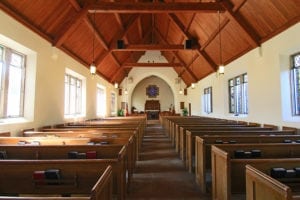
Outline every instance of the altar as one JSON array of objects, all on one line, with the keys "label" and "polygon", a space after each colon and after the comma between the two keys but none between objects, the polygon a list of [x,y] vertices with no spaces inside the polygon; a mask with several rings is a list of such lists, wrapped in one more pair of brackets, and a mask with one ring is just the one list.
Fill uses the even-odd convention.
[{"label": "altar", "polygon": [[147,119],[150,120],[158,120],[159,118],[160,108],[160,104],[159,100],[147,100],[145,104],[145,112],[147,115]]}]

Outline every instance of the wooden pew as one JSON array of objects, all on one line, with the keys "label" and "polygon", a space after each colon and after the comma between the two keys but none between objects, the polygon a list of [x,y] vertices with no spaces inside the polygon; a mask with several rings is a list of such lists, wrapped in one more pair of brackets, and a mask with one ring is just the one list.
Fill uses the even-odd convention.
[{"label": "wooden pew", "polygon": [[[275,135],[271,136],[263,135],[259,136],[255,135],[248,135],[245,134],[241,135],[210,135],[196,136],[195,147],[195,175],[196,181],[200,186],[200,188],[203,193],[207,192],[207,179],[206,181],[207,170],[209,171],[211,168],[211,145],[216,145],[216,140],[220,140],[226,143],[230,143],[230,141],[234,141],[239,144],[248,143],[282,143],[286,140],[296,141],[300,139],[300,135]],[[190,162],[189,166],[193,164]]]},{"label": "wooden pew", "polygon": [[2,145],[57,145],[100,145],[104,146],[115,145],[126,145],[127,149],[126,157],[127,157],[128,180],[127,181],[129,187],[136,164],[136,154],[135,147],[133,141],[133,135],[128,137],[123,137],[103,138],[99,138],[95,137],[85,138],[79,137],[81,138],[61,137],[0,137],[0,150]]},{"label": "wooden pew", "polygon": [[43,131],[30,131],[24,132],[24,137],[46,137],[44,136],[51,137],[68,137],[89,138],[98,138],[107,139],[112,138],[110,139],[119,138],[126,138],[133,137],[132,140],[132,144],[134,151],[135,159],[133,160],[138,160],[139,158],[139,149],[140,144],[138,144],[137,133],[136,131],[132,130],[125,130],[119,131],[121,130],[104,129],[106,130],[100,129],[95,129],[84,128],[80,129],[46,129]]},{"label": "wooden pew", "polygon": [[[291,159],[296,158],[300,158],[300,144],[288,144],[268,143],[263,144],[229,144],[212,145],[212,153],[211,157],[212,169],[212,193],[213,199],[220,199],[227,200],[231,199],[231,194],[240,193],[245,193],[245,168],[246,164],[250,164],[255,166],[261,163],[273,162],[274,160],[279,159],[287,158]],[[255,149],[260,149],[263,155],[259,158],[233,158],[234,152],[236,150],[242,150],[249,151]]]},{"label": "wooden pew", "polygon": [[0,137],[7,137],[11,136],[10,132],[8,131],[0,131]]},{"label": "wooden pew", "polygon": [[[68,161],[68,162],[60,160],[56,161],[38,161],[36,160],[31,162],[18,160],[10,160],[12,161],[1,160],[0,192],[1,194],[0,199],[45,199],[54,200],[89,199],[93,200],[108,199],[112,199],[112,166],[98,167],[96,162],[72,161]],[[33,179],[33,175],[35,171],[43,171],[49,169],[59,169],[61,178],[57,180],[37,179]],[[57,195],[66,195],[70,197],[60,197]],[[77,197],[71,197],[73,195],[77,195]],[[52,197],[46,196],[51,194]],[[16,194],[21,196],[15,196]]]},{"label": "wooden pew", "polygon": [[[109,165],[113,166],[112,167],[113,181],[113,194],[117,196],[118,199],[125,199],[126,193],[126,157],[126,146],[122,145],[105,145],[101,146],[95,145],[62,145],[40,146],[30,146],[26,145],[22,146],[18,145],[2,145],[0,147],[0,151],[6,152],[7,156],[6,160],[0,160],[0,168],[4,167],[2,161],[6,161],[5,163],[9,163],[8,161],[19,161],[23,160],[25,162],[31,163],[34,161],[60,161],[64,162],[81,161],[90,163],[100,169],[105,168]],[[86,159],[69,159],[69,153],[74,151],[82,153],[85,153],[93,151],[96,152],[96,158]],[[76,162],[73,166],[76,170],[77,167]],[[89,165],[88,170],[93,170]]]},{"label": "wooden pew", "polygon": [[[257,130],[240,130],[242,131],[236,130],[228,130],[224,131],[210,131],[206,132],[198,131],[186,131],[186,137],[185,142],[186,140],[185,149],[185,154],[186,152],[185,159],[185,165],[187,169],[191,172],[192,168],[192,158],[194,157],[195,153],[195,140],[196,136],[204,137],[209,138],[209,136],[213,136],[211,137],[216,139],[214,140],[218,140],[217,136],[218,137],[225,137],[226,141],[229,143],[230,139],[226,139],[226,135],[232,135],[232,137],[234,137],[233,135],[242,135],[240,136],[256,135],[255,137],[267,136],[284,135],[294,135],[295,133],[294,131],[288,130],[284,131],[268,130],[269,131],[261,130],[263,131]],[[243,142],[243,140],[238,140],[240,144],[241,143],[250,143],[248,142]],[[213,144],[210,142],[214,142],[216,141],[209,140],[209,144]],[[260,141],[255,139],[254,139],[253,141]],[[251,141],[247,139],[246,139],[246,141]],[[279,142],[283,142],[283,140]],[[276,140],[276,142],[278,141],[280,140]],[[223,139],[218,139],[221,140]]]},{"label": "wooden pew", "polygon": [[[218,134],[222,135],[227,134],[226,131],[237,131],[235,132],[242,131],[263,131],[272,130],[272,128],[254,127],[245,126],[233,125],[218,125],[212,126],[211,125],[207,126],[195,127],[195,126],[187,128],[188,127],[180,127],[180,132],[179,147],[180,157],[185,163],[186,157],[186,135],[187,131],[194,132],[203,132],[207,134],[211,134],[210,131],[220,131],[216,134]],[[213,133],[214,135],[217,133]]]},{"label": "wooden pew", "polygon": [[[287,184],[282,183],[275,179],[270,176],[268,172],[270,169],[270,163],[266,163],[267,171],[264,169],[258,169],[250,165],[246,165],[246,200],[264,200],[268,199],[285,200],[300,200],[299,187],[296,194],[293,194],[293,189]],[[287,163],[286,161],[272,162],[273,167],[276,162],[276,166],[287,167],[291,168],[300,166],[299,159],[295,160],[289,160]],[[298,184],[299,186],[299,179]]]}]

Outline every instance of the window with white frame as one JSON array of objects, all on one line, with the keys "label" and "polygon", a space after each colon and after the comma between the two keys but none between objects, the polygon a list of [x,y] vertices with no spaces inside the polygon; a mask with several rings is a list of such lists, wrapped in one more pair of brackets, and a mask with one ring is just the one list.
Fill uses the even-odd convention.
[{"label": "window with white frame", "polygon": [[26,55],[25,55],[5,46],[0,45],[0,86],[1,90],[0,97],[0,118],[15,118],[24,116],[24,105],[25,75],[25,71]]},{"label": "window with white frame", "polygon": [[116,114],[116,94],[113,92],[111,92],[111,114],[114,115]]},{"label": "window with white frame", "polygon": [[105,117],[106,111],[106,92],[104,87],[100,85],[97,85],[97,116]]},{"label": "window with white frame", "polygon": [[212,113],[212,87],[207,87],[209,88],[205,88],[204,91],[204,112],[207,113]]},{"label": "window with white frame", "polygon": [[292,91],[292,113],[294,116],[299,115],[300,115],[300,52],[291,56],[291,81],[292,87],[291,85]]},{"label": "window with white frame", "polygon": [[72,117],[83,116],[85,115],[84,106],[83,108],[84,102],[84,90],[83,83],[84,81],[82,77],[78,76],[77,77],[74,71],[72,74],[71,70],[67,70],[65,76],[65,117]]},{"label": "window with white frame", "polygon": [[229,80],[229,111],[230,113],[234,113],[235,115],[244,114],[248,114],[248,78],[246,73],[241,75],[240,75]]}]

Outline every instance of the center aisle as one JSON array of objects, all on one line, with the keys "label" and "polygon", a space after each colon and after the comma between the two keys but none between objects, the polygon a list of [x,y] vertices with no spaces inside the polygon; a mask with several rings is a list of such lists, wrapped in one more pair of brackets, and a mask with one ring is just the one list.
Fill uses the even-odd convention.
[{"label": "center aisle", "polygon": [[159,121],[148,121],[152,124],[148,124],[144,135],[142,148],[140,156],[140,161],[137,162],[137,168],[133,176],[132,182],[129,195],[127,199],[134,200],[149,199],[154,200],[154,199],[198,200],[208,200],[212,197],[201,194],[199,187],[195,182],[194,174],[190,174],[185,169],[183,163],[179,158],[171,144],[170,140],[166,136],[162,127],[159,123]]}]

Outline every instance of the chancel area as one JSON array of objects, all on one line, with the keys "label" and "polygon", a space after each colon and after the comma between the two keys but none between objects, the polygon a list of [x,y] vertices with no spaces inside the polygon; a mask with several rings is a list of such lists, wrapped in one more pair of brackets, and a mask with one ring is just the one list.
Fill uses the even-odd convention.
[{"label": "chancel area", "polygon": [[262,200],[271,199],[286,200],[299,199],[300,193],[300,37],[300,2],[296,0],[198,0],[187,1],[153,0],[149,1],[51,0],[0,0],[0,11],[0,199],[35,199],[62,200],[75,199],[112,200],[168,199],[209,200]]}]

